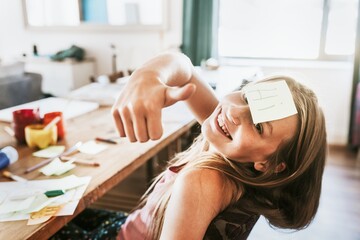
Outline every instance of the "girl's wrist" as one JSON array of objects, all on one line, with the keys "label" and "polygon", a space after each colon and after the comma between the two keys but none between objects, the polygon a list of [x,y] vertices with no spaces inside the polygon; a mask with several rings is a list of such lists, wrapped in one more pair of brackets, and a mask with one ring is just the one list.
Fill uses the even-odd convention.
[{"label": "girl's wrist", "polygon": [[[189,58],[182,54],[165,54],[160,57],[155,61],[149,63],[138,69],[132,74],[131,78],[135,79],[139,81],[143,81],[156,80],[168,86],[174,86],[178,87],[183,86],[191,82],[191,79],[195,70]],[[166,65],[159,63],[163,63],[164,59],[167,59],[168,64]]]},{"label": "girl's wrist", "polygon": [[161,76],[161,74],[157,71],[149,69],[139,69],[134,72],[133,73],[131,77],[131,81],[142,82],[150,83],[150,81],[156,81],[160,83],[164,83],[164,81]]}]

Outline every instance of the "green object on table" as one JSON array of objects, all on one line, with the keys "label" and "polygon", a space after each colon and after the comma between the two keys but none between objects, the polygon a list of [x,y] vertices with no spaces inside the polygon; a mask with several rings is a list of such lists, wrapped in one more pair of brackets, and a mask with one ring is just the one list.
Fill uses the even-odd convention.
[{"label": "green object on table", "polygon": [[44,194],[49,198],[59,196],[64,194],[65,192],[62,190],[49,190],[51,191],[46,191]]},{"label": "green object on table", "polygon": [[73,58],[79,61],[81,61],[84,59],[85,55],[85,50],[75,45],[72,45],[69,49],[63,50],[58,52],[50,57],[51,59],[52,60],[57,61],[61,61],[65,59],[66,58]]}]

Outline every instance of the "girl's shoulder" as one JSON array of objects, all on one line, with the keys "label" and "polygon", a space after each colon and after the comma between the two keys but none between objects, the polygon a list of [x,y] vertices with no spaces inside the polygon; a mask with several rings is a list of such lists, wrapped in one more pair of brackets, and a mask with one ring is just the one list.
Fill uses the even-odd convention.
[{"label": "girl's shoulder", "polygon": [[178,236],[183,236],[192,239],[199,239],[203,237],[211,221],[229,205],[229,199],[226,195],[229,191],[226,190],[222,177],[219,171],[209,169],[185,168],[180,171],[176,177],[166,209],[162,235],[164,239],[174,239],[174,234],[176,234],[177,239],[184,239]]},{"label": "girl's shoulder", "polygon": [[214,184],[218,184],[222,185],[225,181],[225,179],[223,173],[217,170],[208,168],[203,168],[195,167],[195,168],[188,169],[190,168],[185,168],[180,171],[179,172],[179,177],[186,181],[200,181],[204,184],[210,183]]},{"label": "girl's shoulder", "polygon": [[215,207],[220,207],[220,211],[224,210],[230,203],[233,196],[234,190],[232,186],[226,178],[223,173],[217,170],[206,168],[193,168],[191,169],[184,169],[180,171],[175,181],[175,188],[180,188],[194,198],[205,199],[213,201]]}]

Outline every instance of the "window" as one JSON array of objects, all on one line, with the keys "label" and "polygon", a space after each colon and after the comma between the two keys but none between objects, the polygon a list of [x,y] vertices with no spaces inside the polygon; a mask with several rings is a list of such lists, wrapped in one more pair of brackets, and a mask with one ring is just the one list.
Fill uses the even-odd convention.
[{"label": "window", "polygon": [[348,58],[353,55],[355,47],[356,26],[357,20],[358,0],[274,0],[270,1],[266,0],[220,0],[219,10],[218,53],[220,57],[274,58],[283,59],[336,59],[338,60]]},{"label": "window", "polygon": [[56,27],[82,26],[86,28],[90,26],[98,26],[98,29],[108,29],[106,25],[115,26],[122,26],[129,29],[145,29],[144,26],[148,29],[160,30],[166,28],[166,0],[60,0],[23,0],[26,16],[26,22],[28,26],[41,27],[47,27],[58,26]]},{"label": "window", "polygon": [[143,24],[154,25],[161,24],[163,20],[162,5],[162,0],[151,0],[153,1],[145,0],[135,0],[137,1],[132,0],[124,1],[126,0],[121,1],[117,0],[107,0],[107,4],[108,8],[107,9],[109,17],[109,23],[116,25],[133,24]]},{"label": "window", "polygon": [[325,54],[340,55],[350,55],[354,54],[355,46],[357,16],[358,16],[358,0],[330,0],[329,3],[328,28],[327,29],[326,35]]},{"label": "window", "polygon": [[61,25],[70,26],[79,24],[80,20],[78,8],[79,4],[77,0],[48,1],[46,0],[26,0],[26,10],[28,19],[27,20],[29,25],[34,26],[57,26]]}]

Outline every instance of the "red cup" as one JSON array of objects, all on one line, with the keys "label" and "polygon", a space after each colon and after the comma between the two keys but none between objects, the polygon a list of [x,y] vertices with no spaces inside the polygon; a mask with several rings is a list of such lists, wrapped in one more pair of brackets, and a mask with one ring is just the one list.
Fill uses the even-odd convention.
[{"label": "red cup", "polygon": [[13,127],[15,135],[16,140],[17,139],[18,143],[22,144],[26,143],[25,138],[25,132],[24,130],[27,125],[40,123],[41,121],[39,110],[38,108],[34,109],[22,109],[13,111]]},{"label": "red cup", "polygon": [[57,127],[57,132],[58,140],[63,139],[65,136],[65,132],[64,125],[63,116],[62,112],[50,112],[45,114],[43,120],[43,124],[46,125],[52,121],[55,118],[59,116],[60,118],[60,122],[59,120],[57,124],[56,123]]}]

